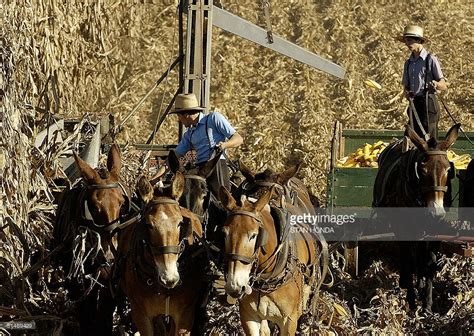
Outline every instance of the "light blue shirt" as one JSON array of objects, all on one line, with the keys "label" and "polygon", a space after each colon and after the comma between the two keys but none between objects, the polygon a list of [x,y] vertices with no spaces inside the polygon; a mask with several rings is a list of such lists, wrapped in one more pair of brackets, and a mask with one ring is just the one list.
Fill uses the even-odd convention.
[{"label": "light blue shirt", "polygon": [[[426,73],[426,69],[425,65],[428,54],[427,50],[423,48],[418,58],[415,60],[413,52],[406,62],[404,68],[402,83],[404,86],[406,88],[416,96],[420,96],[424,94],[425,83]],[[428,67],[432,70],[428,73],[427,80],[429,84],[433,80],[439,81],[440,79],[444,78],[439,61],[435,55],[430,55],[431,61]]]},{"label": "light blue shirt", "polygon": [[206,115],[200,112],[199,116],[198,123],[188,128],[187,129],[175,150],[178,156],[182,156],[192,149],[196,150],[197,154],[197,163],[199,164],[208,161],[213,154],[215,145],[228,139],[237,132],[235,130],[224,116],[218,112],[213,112]]}]

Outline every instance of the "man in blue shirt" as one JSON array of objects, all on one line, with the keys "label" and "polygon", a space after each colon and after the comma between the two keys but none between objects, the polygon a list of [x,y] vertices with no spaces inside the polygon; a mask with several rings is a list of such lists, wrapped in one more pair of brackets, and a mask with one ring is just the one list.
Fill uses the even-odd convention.
[{"label": "man in blue shirt", "polygon": [[[423,36],[423,29],[415,25],[407,25],[404,30],[403,36],[399,36],[397,39],[405,44],[411,52],[410,57],[405,61],[402,83],[404,87],[405,97],[413,102],[407,111],[416,133],[425,139],[424,132],[437,139],[437,127],[439,119],[439,104],[435,95],[437,91],[447,90],[447,83],[444,78],[439,61],[436,56],[429,54],[422,44],[429,40]],[[417,113],[419,118],[419,122],[416,120],[415,113]],[[413,111],[413,105],[416,111]]]},{"label": "man in blue shirt", "polygon": [[[218,112],[213,112],[206,115],[202,112],[204,108],[200,107],[195,94],[179,94],[176,99],[175,108],[172,113],[177,114],[180,121],[187,129],[175,150],[177,155],[181,157],[191,150],[195,150],[197,155],[196,161],[197,165],[202,165],[214,157],[215,149],[219,149],[223,151],[229,148],[235,148],[239,146],[243,143],[243,139],[235,130],[224,116]],[[230,190],[230,181],[228,169],[225,158],[221,155],[221,160],[217,163],[216,168],[208,179],[210,186],[210,190],[217,196],[219,186],[223,185]],[[221,183],[213,183],[217,181],[221,181]]]}]

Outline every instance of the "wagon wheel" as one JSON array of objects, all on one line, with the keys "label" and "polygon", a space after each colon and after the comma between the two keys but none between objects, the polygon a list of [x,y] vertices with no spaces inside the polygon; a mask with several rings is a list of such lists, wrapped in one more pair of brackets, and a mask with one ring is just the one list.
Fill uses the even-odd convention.
[{"label": "wagon wheel", "polygon": [[352,277],[357,277],[358,275],[359,257],[358,253],[359,248],[358,243],[357,241],[353,241],[349,242],[344,243],[344,257],[346,261],[345,267],[345,271],[349,273]]}]

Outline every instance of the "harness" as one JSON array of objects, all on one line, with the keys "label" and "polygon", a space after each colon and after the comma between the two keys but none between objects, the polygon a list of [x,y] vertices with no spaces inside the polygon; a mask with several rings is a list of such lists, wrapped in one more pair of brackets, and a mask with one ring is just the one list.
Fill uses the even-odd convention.
[{"label": "harness", "polygon": [[[258,236],[255,250],[252,256],[248,257],[240,254],[226,253],[225,254],[228,260],[239,261],[245,264],[253,264],[256,260],[258,255],[259,249],[264,241],[263,224],[262,220],[261,215],[248,211],[242,210],[236,210],[228,213],[228,217],[239,215],[251,217],[253,219],[258,222],[259,226],[259,232]],[[258,243],[260,239],[260,244]]]},{"label": "harness", "polygon": [[[257,273],[257,265],[253,266],[252,278],[253,282],[252,287],[257,287],[259,292],[268,293],[272,292],[280,287],[292,277],[298,267],[303,272],[311,282],[312,275],[305,272],[306,265],[301,264],[297,259],[295,254],[293,241],[290,237],[290,227],[288,219],[289,214],[286,208],[286,203],[297,205],[305,206],[305,211],[310,211],[299,196],[297,191],[289,185],[292,180],[290,179],[287,185],[283,186],[277,183],[269,181],[255,181],[251,182],[245,181],[241,184],[240,189],[242,194],[254,196],[259,191],[259,187],[274,187],[283,193],[279,201],[272,200],[270,204],[270,211],[275,223],[278,237],[278,243],[277,247],[269,258],[260,266],[263,269]],[[321,234],[317,232],[317,237],[321,245],[321,252],[315,265],[318,265],[321,257],[323,261],[323,267],[320,280],[315,289],[317,293],[328,271],[329,257],[327,242]],[[259,246],[258,241],[253,255],[249,257],[235,254],[228,254],[227,259],[240,261],[246,264],[255,264],[257,260],[258,252],[263,246]],[[229,216],[234,215],[242,215],[251,217],[259,222],[260,230],[263,230],[262,222],[260,217],[254,213],[242,210],[238,210],[229,213]],[[259,241],[262,241],[264,236],[263,232],[259,232]],[[273,264],[273,271],[267,272],[265,271]],[[308,239],[304,234],[301,239]],[[311,236],[309,241],[314,240],[314,236]],[[295,186],[298,186],[295,181]]]},{"label": "harness", "polygon": [[[144,229],[144,225],[135,226],[131,242],[132,259],[135,263],[134,270],[139,280],[148,287],[165,288],[154,279],[157,279],[158,271],[156,265],[145,260],[144,254],[147,249],[154,257],[166,254],[177,254],[179,259],[181,258],[185,250],[185,244],[184,242],[188,232],[179,236],[180,237],[178,245],[153,246],[147,239],[146,233]],[[180,208],[178,201],[167,198],[158,198],[150,201],[149,204],[155,205],[168,204],[174,205]],[[200,254],[196,252],[192,254],[194,256]]]},{"label": "harness", "polygon": [[[103,184],[94,184],[90,185],[82,181],[83,186],[78,199],[80,205],[84,202],[84,206],[81,205],[81,217],[84,222],[98,232],[105,232],[113,234],[113,233],[141,220],[140,208],[132,202],[125,188],[121,182],[102,185]],[[95,222],[93,217],[90,212],[87,201],[85,198],[87,191],[93,190],[116,189],[120,188],[126,201],[124,208],[126,210],[121,212],[120,216],[115,220],[104,225],[100,225]],[[125,217],[131,212],[131,208],[136,211],[136,215],[124,221]]]},{"label": "harness", "polygon": [[[435,191],[444,193],[448,192],[448,186],[440,186],[436,184],[431,186],[419,186],[420,179],[419,168],[423,159],[423,157],[417,149],[413,149],[408,152],[401,155],[394,151],[394,148],[401,142],[397,142],[390,150],[390,154],[388,151],[380,165],[379,173],[383,172],[383,177],[381,185],[380,194],[375,196],[373,206],[378,207],[384,204],[384,199],[387,194],[387,188],[397,167],[400,167],[399,175],[403,180],[403,190],[406,196],[409,197],[411,205],[424,206],[424,202],[422,196],[427,193]],[[428,151],[422,153],[429,156],[434,155],[447,155],[447,151],[437,150],[428,150]],[[399,156],[391,161],[386,162],[392,153]],[[387,169],[385,164],[389,164]]]}]

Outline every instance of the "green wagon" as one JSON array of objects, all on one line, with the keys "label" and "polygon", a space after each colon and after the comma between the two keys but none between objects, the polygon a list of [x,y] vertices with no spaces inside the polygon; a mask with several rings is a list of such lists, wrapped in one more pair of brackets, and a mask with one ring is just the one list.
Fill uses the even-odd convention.
[{"label": "green wagon", "polygon": [[[366,143],[372,144],[378,141],[390,142],[395,139],[402,139],[404,131],[397,130],[342,129],[341,123],[337,122],[334,128],[331,150],[331,161],[327,179],[327,208],[331,213],[345,207],[349,208],[358,207],[368,209],[361,212],[362,216],[370,217],[374,182],[377,174],[377,168],[364,167],[358,168],[336,167],[336,161],[354,152]],[[452,182],[453,208],[461,207],[465,204],[460,193],[466,170],[456,170],[456,177]],[[461,133],[451,149],[457,154],[470,154],[474,159],[474,147]],[[357,244],[355,243],[351,246],[346,247],[345,252],[351,273],[357,273]],[[472,247],[468,244],[464,243],[462,247],[458,247],[453,250],[466,256],[472,254]],[[469,138],[474,140],[474,132],[466,132]],[[445,138],[446,132],[439,132],[440,139]]]}]

